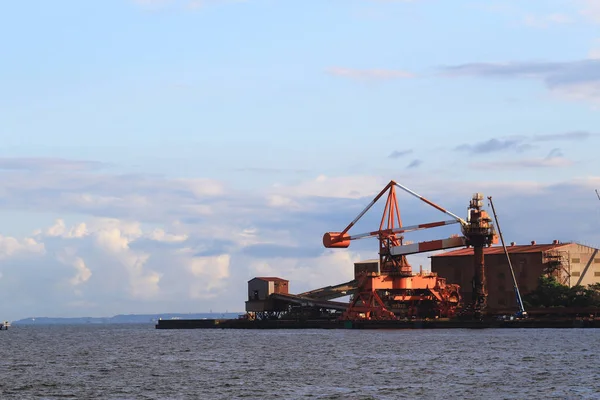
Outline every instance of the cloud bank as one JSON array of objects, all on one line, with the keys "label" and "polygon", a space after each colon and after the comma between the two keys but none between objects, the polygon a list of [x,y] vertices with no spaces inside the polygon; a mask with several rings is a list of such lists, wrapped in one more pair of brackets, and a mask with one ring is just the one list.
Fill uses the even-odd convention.
[{"label": "cloud bank", "polygon": [[[275,275],[291,280],[291,291],[300,292],[352,279],[353,261],[377,257],[377,244],[373,239],[358,241],[348,249],[324,249],[321,242],[323,233],[343,229],[394,176],[320,176],[287,185],[278,185],[240,194],[224,183],[206,179],[181,180],[162,177],[84,173],[67,169],[43,178],[18,170],[3,171],[0,200],[5,210],[43,210],[56,216],[54,223],[39,227],[28,235],[17,237],[4,232],[0,239],[0,314],[12,319],[36,316],[106,316],[123,313],[243,311],[248,279],[261,275]],[[540,243],[554,239],[600,243],[596,220],[600,215],[594,189],[600,187],[600,177],[584,177],[567,182],[550,184],[516,181],[508,183],[448,181],[433,176],[427,179],[398,181],[460,215],[474,191],[493,196],[501,214],[503,229],[508,240],[519,242],[536,240]],[[441,221],[445,216],[411,196],[399,191],[398,195],[404,224]],[[376,207],[353,228],[353,233],[368,232],[380,225],[380,209]],[[438,239],[459,232],[451,226],[447,231],[422,231],[406,236],[411,241]],[[540,163],[546,165],[563,162],[561,150],[555,147]],[[427,268],[426,254],[409,258],[416,269],[420,263]],[[535,205],[534,212],[523,204]]]},{"label": "cloud bank", "polygon": [[564,62],[524,62],[502,63],[471,63],[446,67],[443,72],[450,76],[470,76],[501,79],[533,79],[542,81],[551,92],[570,99],[590,101],[595,103],[600,101],[600,60],[594,59],[587,59],[578,61]]}]

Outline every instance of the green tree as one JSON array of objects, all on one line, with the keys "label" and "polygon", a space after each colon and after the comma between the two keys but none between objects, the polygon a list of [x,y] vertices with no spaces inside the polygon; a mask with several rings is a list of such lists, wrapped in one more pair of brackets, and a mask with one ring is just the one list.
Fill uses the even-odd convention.
[{"label": "green tree", "polygon": [[590,301],[592,306],[595,307],[600,307],[600,283],[597,283],[589,285],[587,290],[590,292]]},{"label": "green tree", "polygon": [[600,283],[593,284],[586,287],[579,285],[574,286],[570,288],[568,286],[560,284],[554,277],[543,276],[538,279],[538,286],[535,290],[524,297],[525,306],[534,308],[541,307],[600,307]]},{"label": "green tree", "polygon": [[560,284],[554,277],[542,276],[538,279],[538,287],[524,298],[524,303],[529,307],[558,307],[567,305],[569,297],[569,289],[567,286]]}]

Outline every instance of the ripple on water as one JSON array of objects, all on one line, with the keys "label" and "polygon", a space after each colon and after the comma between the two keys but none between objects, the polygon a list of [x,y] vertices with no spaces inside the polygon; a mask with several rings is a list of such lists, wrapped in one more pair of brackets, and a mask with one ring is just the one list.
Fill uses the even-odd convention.
[{"label": "ripple on water", "polygon": [[405,399],[423,398],[430,399],[521,399],[525,398],[574,399],[600,399],[600,360],[595,349],[600,338],[600,330],[494,330],[368,331],[346,330],[265,331],[197,330],[168,331],[156,330],[151,325],[55,326],[17,326],[1,335],[0,360],[3,376],[0,382],[1,399],[54,399],[61,398],[96,399]]}]

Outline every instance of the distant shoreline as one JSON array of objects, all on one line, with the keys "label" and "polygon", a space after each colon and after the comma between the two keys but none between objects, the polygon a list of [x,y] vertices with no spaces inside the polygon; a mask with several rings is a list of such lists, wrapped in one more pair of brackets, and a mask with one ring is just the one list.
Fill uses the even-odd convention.
[{"label": "distant shoreline", "polygon": [[244,312],[227,312],[225,313],[172,313],[150,314],[139,314],[117,315],[110,317],[32,317],[16,320],[11,322],[12,326],[19,325],[55,325],[78,324],[113,324],[136,323],[154,323],[160,319],[213,319],[217,318],[224,319],[234,319]]}]

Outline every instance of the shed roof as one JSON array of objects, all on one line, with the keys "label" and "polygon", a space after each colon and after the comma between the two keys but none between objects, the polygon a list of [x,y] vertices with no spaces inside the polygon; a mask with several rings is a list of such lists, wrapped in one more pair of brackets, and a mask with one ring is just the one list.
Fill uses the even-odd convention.
[{"label": "shed roof", "polygon": [[367,259],[365,260],[361,260],[354,263],[355,264],[362,264],[373,263],[377,263],[381,260],[377,259]]},{"label": "shed roof", "polygon": [[265,281],[277,281],[284,282],[288,282],[290,281],[277,277],[256,277],[251,280],[253,280],[257,279]]},{"label": "shed roof", "polygon": [[[560,243],[556,244],[547,244],[525,245],[510,245],[506,247],[509,254],[512,253],[532,253],[543,252],[552,250],[569,245],[571,243]],[[430,256],[430,258],[434,258],[458,256],[468,256],[473,255],[473,248],[464,248]],[[503,246],[493,246],[484,248],[484,255],[499,254],[504,254]]]}]

